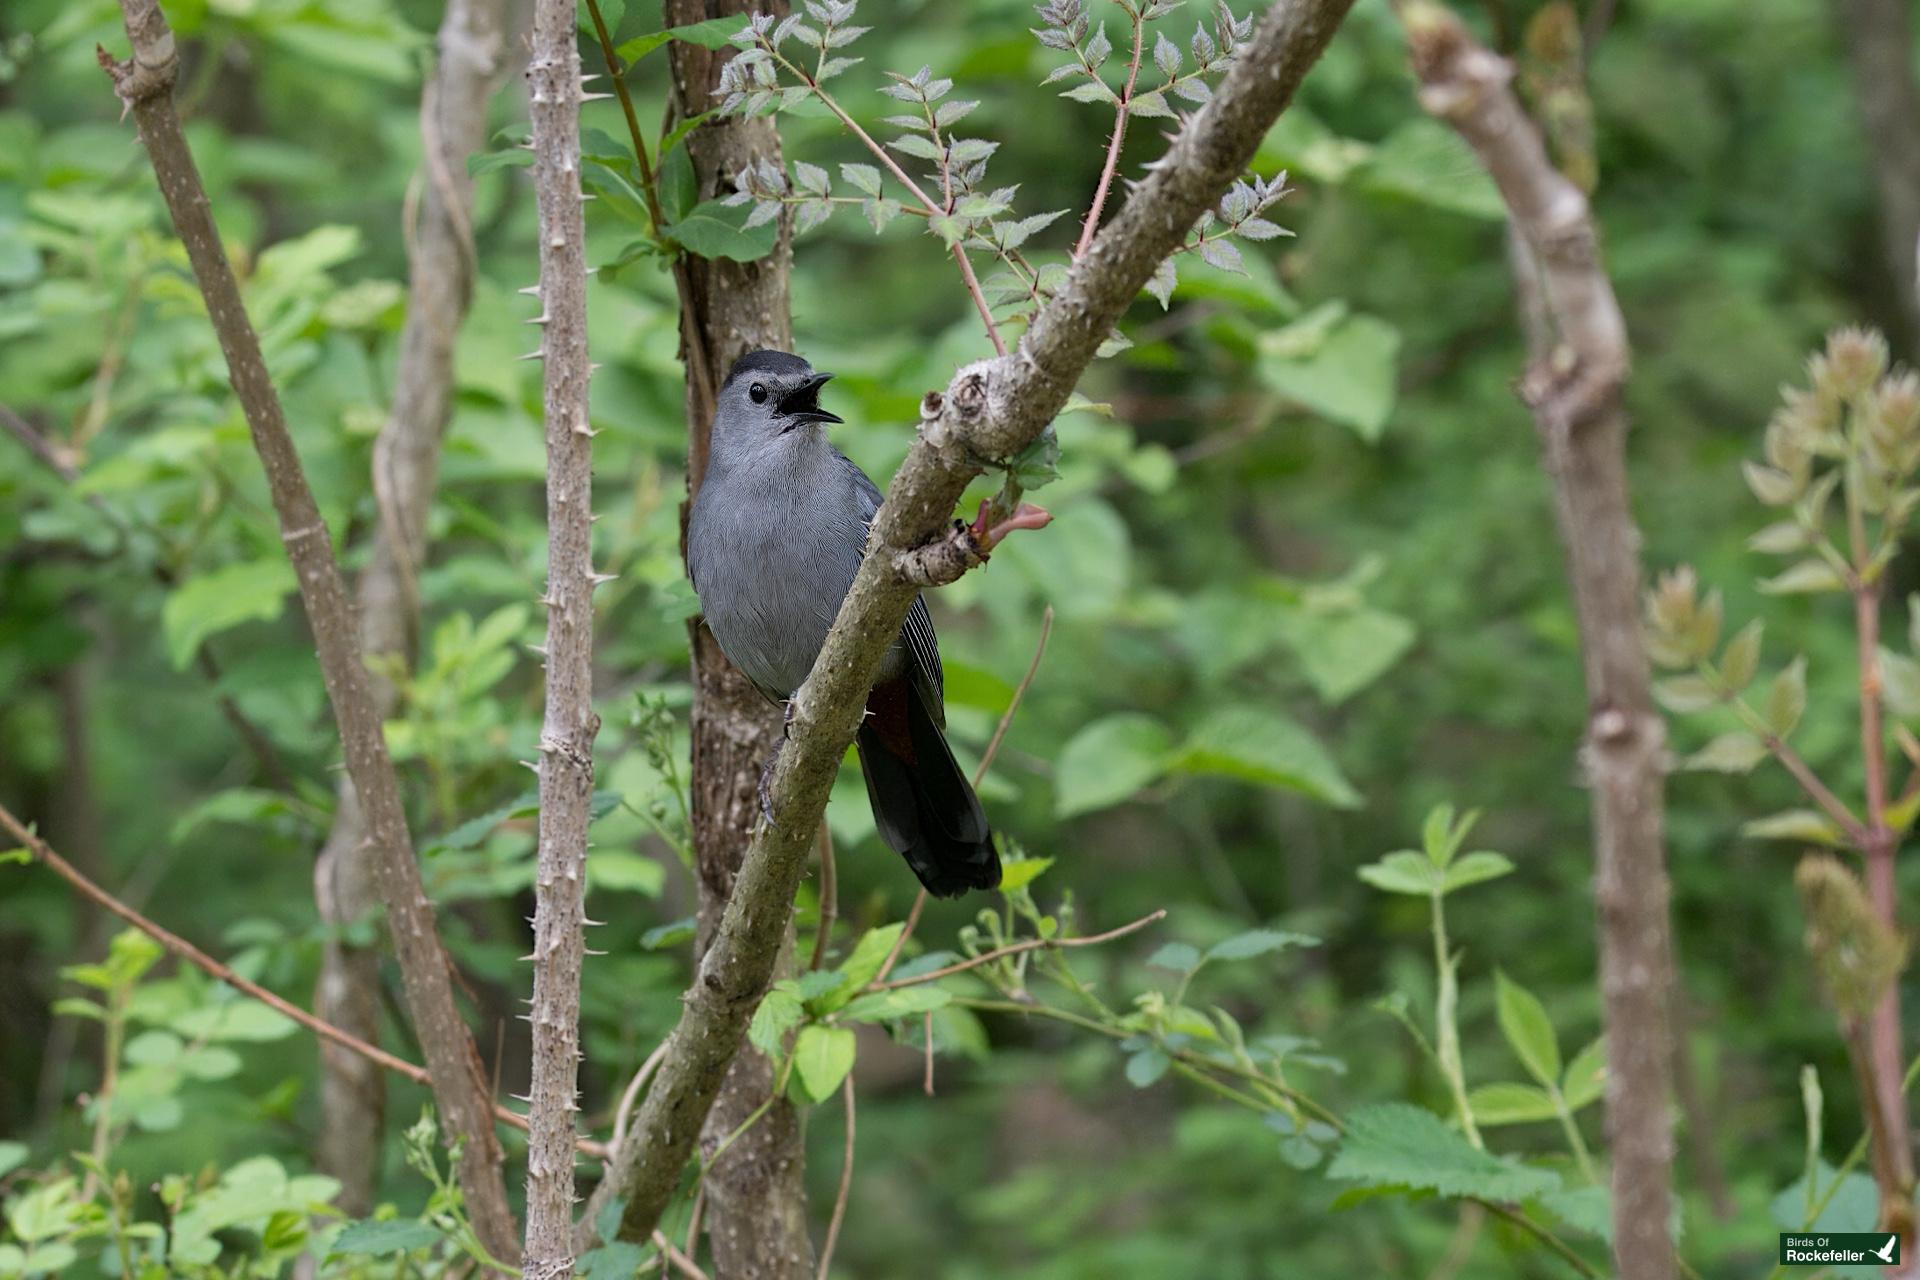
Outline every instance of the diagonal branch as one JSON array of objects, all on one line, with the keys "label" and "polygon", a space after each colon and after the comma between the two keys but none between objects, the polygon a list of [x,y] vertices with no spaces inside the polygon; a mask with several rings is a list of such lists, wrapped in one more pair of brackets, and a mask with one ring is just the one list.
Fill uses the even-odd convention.
[{"label": "diagonal branch", "polygon": [[1677,1264],[1668,1230],[1672,1159],[1669,1004],[1671,961],[1663,822],[1664,723],[1654,708],[1640,622],[1639,536],[1631,511],[1625,460],[1627,418],[1620,398],[1629,360],[1624,321],[1600,256],[1598,237],[1586,196],[1552,165],[1538,131],[1510,89],[1511,64],[1477,44],[1451,12],[1430,0],[1402,0],[1400,6],[1423,107],[1459,132],[1495,180],[1524,249],[1522,266],[1537,265],[1540,294],[1532,363],[1522,383],[1553,483],[1581,634],[1590,715],[1581,755],[1592,793],[1602,990],[1605,1008],[1614,1247],[1619,1273],[1637,1280],[1671,1280]]},{"label": "diagonal branch", "polygon": [[541,312],[547,478],[548,565],[545,711],[539,745],[539,817],[531,1022],[533,1047],[527,1185],[526,1275],[532,1280],[571,1276],[573,1269],[574,1148],[579,1056],[579,995],[584,956],[586,851],[594,776],[593,747],[600,722],[592,707],[593,590],[598,580],[591,565],[592,496],[585,241],[580,180],[579,110],[583,94],[573,0],[537,0],[529,76],[535,182],[540,232],[538,296]]},{"label": "diagonal branch", "polygon": [[645,1239],[673,1192],[694,1136],[773,971],[813,832],[876,675],[918,589],[901,562],[946,528],[966,484],[990,460],[1009,458],[1035,439],[1060,410],[1099,346],[1158,266],[1235,181],[1344,16],[1352,0],[1279,0],[1211,102],[1192,119],[1155,169],[1072,269],[1060,293],[1038,314],[1015,353],[960,369],[945,395],[928,395],[918,436],[873,523],[868,552],[809,678],[794,698],[791,736],[774,773],[771,794],[776,823],[755,834],[720,930],[700,965],[662,1067],[635,1123],[636,1135],[589,1202],[586,1221],[613,1199],[627,1197],[622,1237]]},{"label": "diagonal branch", "polygon": [[501,1151],[492,1129],[492,1104],[481,1060],[455,1002],[449,966],[413,852],[400,792],[355,631],[352,606],[243,300],[172,100],[178,60],[174,36],[155,0],[120,0],[133,58],[120,63],[101,50],[99,58],[136,122],[179,237],[188,255],[267,479],[284,543],[292,563],[341,739],[347,768],[366,813],[368,838],[378,851],[378,883],[402,972],[406,1003],[433,1078],[433,1091],[448,1133],[463,1143],[459,1174],[478,1236],[492,1255],[510,1260],[518,1256],[518,1241],[500,1170]]}]

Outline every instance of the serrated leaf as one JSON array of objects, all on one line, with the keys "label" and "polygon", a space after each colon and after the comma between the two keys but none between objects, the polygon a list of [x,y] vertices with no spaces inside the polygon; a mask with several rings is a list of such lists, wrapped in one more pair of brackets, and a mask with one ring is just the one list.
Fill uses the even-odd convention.
[{"label": "serrated leaf", "polygon": [[1357,808],[1361,800],[1330,755],[1305,728],[1278,712],[1234,705],[1209,715],[1196,727],[1171,767],[1181,772],[1219,775],[1267,786],[1292,790],[1337,808]]},{"label": "serrated leaf", "polygon": [[1720,656],[1720,673],[1725,682],[1736,691],[1743,690],[1751,683],[1757,672],[1763,636],[1763,623],[1756,619],[1745,626],[1727,643]]},{"label": "serrated leaf", "polygon": [[1716,737],[1699,751],[1687,756],[1680,766],[1686,770],[1743,774],[1750,771],[1767,757],[1767,745],[1759,737],[1744,731],[1730,731]]},{"label": "serrated leaf", "polygon": [[1157,89],[1136,94],[1129,102],[1129,115],[1142,118],[1172,119],[1176,114],[1167,101],[1163,91]]},{"label": "serrated leaf", "polygon": [[1153,59],[1156,66],[1162,74],[1170,80],[1178,74],[1182,63],[1182,53],[1178,45],[1163,32],[1158,34],[1153,50]]},{"label": "serrated leaf", "polygon": [[1173,739],[1166,727],[1147,715],[1134,713],[1109,716],[1084,727],[1070,740],[1058,759],[1055,777],[1055,814],[1063,818],[1118,804],[1163,775],[1172,761]]},{"label": "serrated leaf", "polygon": [[1185,974],[1195,972],[1205,961],[1197,948],[1182,942],[1171,942],[1162,945],[1146,961],[1148,966]]},{"label": "serrated leaf", "polygon": [[1556,1119],[1557,1113],[1551,1095],[1541,1087],[1516,1083],[1495,1083],[1474,1088],[1468,1095],[1468,1103],[1477,1124],[1486,1127],[1535,1122]]},{"label": "serrated leaf", "polygon": [[885,1022],[923,1013],[946,1006],[953,1000],[950,992],[932,985],[918,985],[864,995],[851,1002],[837,1014],[841,1021],[868,1022]]},{"label": "serrated leaf", "polygon": [[951,141],[949,145],[949,155],[951,163],[957,168],[973,165],[988,159],[997,151],[1000,143],[988,140],[968,138]]},{"label": "serrated leaf", "polygon": [[1686,714],[1703,710],[1717,705],[1723,701],[1723,696],[1705,678],[1689,675],[1683,675],[1656,681],[1653,687],[1654,698],[1667,710],[1676,714]]},{"label": "serrated leaf", "polygon": [[1606,1081],[1605,1038],[1596,1038],[1580,1051],[1567,1066],[1561,1086],[1562,1098],[1570,1110],[1577,1111],[1597,1100],[1603,1095]]},{"label": "serrated leaf", "polygon": [[841,168],[843,179],[860,191],[871,196],[879,196],[883,179],[880,170],[871,165],[852,163],[842,163]]},{"label": "serrated leaf", "polygon": [[1749,538],[1747,545],[1751,551],[1768,554],[1789,554],[1804,550],[1811,544],[1808,534],[1797,521],[1781,521],[1764,527]]},{"label": "serrated leaf", "polygon": [[1345,1138],[1326,1176],[1374,1187],[1431,1190],[1447,1196],[1476,1196],[1503,1202],[1522,1200],[1560,1188],[1558,1175],[1478,1150],[1431,1112],[1404,1103],[1366,1105],[1349,1113]]},{"label": "serrated leaf", "polygon": [[1815,811],[1794,808],[1742,824],[1742,834],[1750,838],[1783,840],[1798,842],[1811,842],[1838,847],[1845,841],[1841,829],[1823,815]]},{"label": "serrated leaf", "polygon": [[855,1035],[849,1028],[827,1026],[815,1023],[803,1027],[795,1041],[793,1052],[794,1078],[804,1096],[810,1101],[819,1102],[831,1097],[854,1066],[857,1050]]},{"label": "serrated leaf", "polygon": [[1309,935],[1288,931],[1268,929],[1256,929],[1240,933],[1213,945],[1206,953],[1206,961],[1231,961],[1251,958],[1295,946],[1316,946],[1320,940]]},{"label": "serrated leaf", "polygon": [[1836,592],[1844,589],[1847,584],[1835,568],[1822,559],[1806,559],[1795,564],[1776,576],[1761,581],[1758,585],[1760,591],[1769,594],[1791,594]]},{"label": "serrated leaf", "polygon": [[1382,891],[1413,896],[1427,897],[1442,889],[1443,873],[1424,854],[1410,850],[1400,850],[1388,854],[1378,862],[1359,867],[1356,873],[1364,882]]},{"label": "serrated leaf", "polygon": [[440,1234],[432,1225],[413,1219],[395,1219],[383,1221],[365,1220],[348,1223],[329,1247],[329,1254],[386,1256],[429,1247],[439,1242]]},{"label": "serrated leaf", "polygon": [[1238,249],[1229,242],[1221,239],[1210,239],[1202,242],[1198,249],[1199,256],[1208,264],[1218,269],[1241,274],[1247,274],[1242,257]]},{"label": "serrated leaf", "polygon": [[942,159],[943,151],[930,138],[915,134],[904,134],[887,142],[887,147],[904,155],[937,163]]},{"label": "serrated leaf", "polygon": [[1447,865],[1441,878],[1441,892],[1446,893],[1507,875],[1514,870],[1514,864],[1504,855],[1489,851],[1474,851],[1452,861]]},{"label": "serrated leaf", "polygon": [[1771,506],[1783,506],[1791,503],[1800,496],[1802,486],[1794,477],[1786,473],[1750,460],[1742,462],[1742,471],[1751,491],[1761,503]]},{"label": "serrated leaf", "polygon": [[844,1003],[874,979],[903,932],[904,923],[895,923],[869,930],[861,938],[847,958],[835,971],[840,979],[834,991],[822,1002],[828,1011]]},{"label": "serrated leaf", "polygon": [[1920,663],[1909,657],[1882,647],[1878,654],[1884,703],[1895,717],[1904,720],[1920,719]]},{"label": "serrated leaf", "polygon": [[805,1016],[801,1002],[796,993],[781,983],[768,990],[753,1014],[747,1034],[750,1043],[768,1058],[779,1058],[784,1052],[785,1034],[801,1022]]},{"label": "serrated leaf", "polygon": [[1126,1061],[1125,1073],[1127,1080],[1137,1088],[1146,1088],[1161,1078],[1171,1066],[1171,1060],[1166,1053],[1155,1047],[1148,1047],[1130,1056]]},{"label": "serrated leaf", "polygon": [[1077,102],[1090,103],[1098,102],[1116,103],[1117,99],[1113,91],[1097,78],[1091,78],[1061,93],[1060,96]]},{"label": "serrated leaf", "polygon": [[1806,706],[1806,661],[1803,655],[1797,657],[1775,677],[1770,686],[1763,711],[1763,717],[1769,728],[1780,738],[1786,739],[1798,724]]},{"label": "serrated leaf", "polygon": [[1162,261],[1145,287],[1145,291],[1159,302],[1164,311],[1169,307],[1171,297],[1178,283],[1177,268],[1173,259],[1169,258]]},{"label": "serrated leaf", "polygon": [[1541,1002],[1530,992],[1496,970],[1496,1005],[1498,1021],[1504,1035],[1524,1066],[1541,1085],[1556,1086],[1561,1075],[1562,1063],[1553,1026]]}]

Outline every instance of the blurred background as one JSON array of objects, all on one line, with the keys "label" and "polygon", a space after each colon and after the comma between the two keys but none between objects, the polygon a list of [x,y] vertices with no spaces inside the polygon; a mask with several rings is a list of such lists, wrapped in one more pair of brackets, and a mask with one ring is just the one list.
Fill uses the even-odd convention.
[{"label": "blurred background", "polygon": [[[1000,828],[1051,866],[1031,891],[1094,932],[1165,907],[1166,921],[1075,960],[1115,1006],[1175,981],[1144,962],[1168,940],[1205,944],[1266,924],[1322,940],[1198,975],[1194,995],[1260,1033],[1308,1037],[1331,1062],[1289,1076],[1332,1108],[1387,1099],[1446,1106],[1433,1065],[1376,1001],[1394,991],[1430,1008],[1434,972],[1425,904],[1369,889],[1355,869],[1410,844],[1437,803],[1483,811],[1470,846],[1505,852],[1517,872],[1449,899],[1469,1079],[1524,1079],[1494,1020],[1496,968],[1542,998],[1568,1056],[1599,1033],[1587,803],[1573,764],[1585,711],[1573,615],[1531,422],[1512,389],[1523,362],[1499,199],[1460,146],[1416,105],[1401,36],[1383,0],[1362,0],[1255,162],[1295,188],[1269,215],[1293,236],[1245,247],[1245,275],[1187,262],[1167,309],[1144,297],[1081,391],[1107,411],[1062,418],[1060,480],[1036,496],[1056,517],[935,598],[956,748],[976,761],[1054,610],[1051,643],[982,793]],[[336,739],[257,463],[146,162],[93,53],[124,44],[112,3],[11,0],[0,14],[0,401],[57,443],[71,481],[0,436],[0,796],[76,863],[142,910],[303,1004],[324,942],[311,884],[333,797]],[[1590,163],[1610,266],[1633,336],[1631,476],[1650,572],[1685,560],[1811,666],[1802,752],[1854,795],[1851,632],[1831,601],[1760,597],[1746,538],[1765,521],[1739,477],[1778,395],[1831,325],[1869,322],[1912,352],[1911,282],[1888,271],[1875,167],[1908,140],[1869,137],[1843,35],[1863,11],[1812,0],[1585,3],[1591,98],[1554,89],[1566,71],[1526,0],[1490,0],[1467,15],[1564,114],[1563,154]],[[1139,1090],[1111,1039],[992,1013],[953,1022],[930,1100],[914,1052],[862,1039],[859,1156],[837,1266],[845,1276],[1102,1277],[1555,1273],[1491,1226],[1465,1241],[1456,1211],[1397,1199],[1333,1208],[1344,1187],[1281,1156],[1277,1134],[1171,1075]],[[419,86],[439,8],[416,0],[178,0],[165,6],[184,43],[180,107],[319,500],[351,570],[367,557],[370,445],[385,413],[406,299],[402,209],[419,162]],[[536,218],[527,169],[475,164],[479,284],[458,348],[458,400],[432,515],[419,662],[390,727],[431,889],[502,1094],[525,1089],[522,994],[534,851],[524,759],[538,736],[544,547],[539,366],[525,362]],[[598,560],[621,577],[598,598],[599,782],[619,799],[595,825],[585,1003],[584,1105],[603,1133],[618,1090],[677,1015],[694,887],[671,842],[684,780],[690,595],[677,550],[686,438],[673,285],[653,260],[603,267],[591,289]],[[1751,1275],[1774,1258],[1769,1202],[1803,1170],[1802,1065],[1827,1080],[1827,1159],[1837,1162],[1860,1130],[1843,1052],[1802,955],[1790,845],[1745,837],[1742,822],[1796,802],[1790,779],[1766,766],[1747,776],[1676,774],[1668,795],[1685,1050],[1679,1055],[1683,1251],[1705,1275]],[[795,344],[833,383],[837,443],[883,483],[907,448],[919,396],[988,348],[943,250],[910,218],[877,235],[846,210],[795,243]],[[1060,262],[1100,166],[1110,110],[1055,97],[1027,4],[864,0],[865,62],[834,86],[863,121],[899,109],[873,92],[882,68],[954,76],[1023,211],[1074,210],[1035,242]],[[59,1012],[65,966],[100,957],[115,927],[38,869],[0,865],[0,1131],[45,1165],[87,1145],[101,1050],[94,1026]],[[266,1155],[292,1174],[312,1169],[318,1063],[311,1039],[271,1020],[216,1033],[229,1055],[159,1086],[115,1153],[137,1184]],[[851,769],[832,807],[843,916],[857,927],[901,918],[917,886],[877,837]],[[379,1196],[411,1211],[429,1190],[401,1161],[397,1133],[426,1095],[396,1079]],[[830,118],[782,117],[786,156],[829,167],[866,158]],[[816,1215],[831,1206],[842,1137],[833,1105],[808,1130]],[[216,999],[209,982],[165,964],[141,987],[150,1013]],[[1560,1131],[1540,1122],[1500,1129],[1500,1149],[1558,1159]],[[945,946],[982,904],[933,903],[917,936]],[[591,260],[617,263],[636,230],[596,210]],[[632,76],[643,121],[659,119],[664,61]],[[281,779],[242,746],[221,697],[269,741]],[[611,6],[622,37],[660,28],[658,2]],[[518,72],[493,102],[494,129],[525,120]],[[1160,121],[1133,130],[1124,174],[1160,151]],[[615,102],[594,102],[584,125],[624,138]],[[1696,750],[1717,725],[1684,721],[1675,747]],[[386,1042],[415,1053],[396,1013]],[[1166,20],[1182,41],[1201,11]],[[1598,1146],[1600,1107],[1578,1117]]]}]

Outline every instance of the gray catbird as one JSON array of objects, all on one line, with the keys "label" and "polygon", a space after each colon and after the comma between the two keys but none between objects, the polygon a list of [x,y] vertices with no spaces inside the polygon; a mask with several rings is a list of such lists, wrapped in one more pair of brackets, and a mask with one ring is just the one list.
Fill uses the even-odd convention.
[{"label": "gray catbird", "polygon": [[[743,356],[732,367],[718,397],[707,472],[689,513],[688,566],[708,625],[727,657],[771,700],[788,700],[808,675],[863,557],[869,525],[883,498],[873,481],[827,441],[822,424],[844,421],[819,407],[819,390],[830,378],[792,354],[762,349]],[[933,895],[948,896],[1000,884],[1001,866],[982,807],[944,739],[943,674],[935,634],[924,600],[917,597],[885,658],[855,741],[878,831]]]}]

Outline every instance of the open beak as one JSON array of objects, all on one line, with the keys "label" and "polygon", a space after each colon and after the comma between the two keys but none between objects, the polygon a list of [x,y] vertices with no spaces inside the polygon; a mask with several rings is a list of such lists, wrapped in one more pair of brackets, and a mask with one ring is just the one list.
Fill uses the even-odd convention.
[{"label": "open beak", "polygon": [[828,373],[816,373],[805,382],[785,395],[778,405],[781,415],[793,419],[793,425],[810,422],[833,423],[842,423],[844,419],[819,407],[818,398],[820,390],[835,375]]}]

